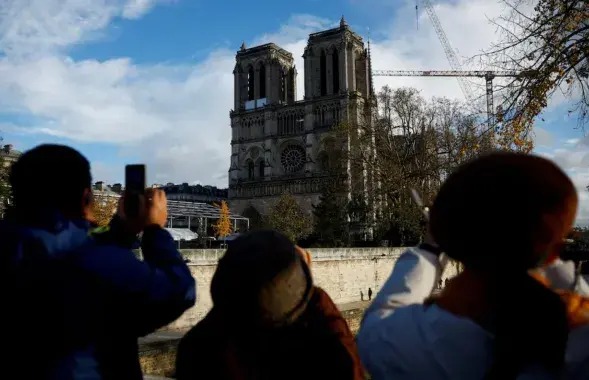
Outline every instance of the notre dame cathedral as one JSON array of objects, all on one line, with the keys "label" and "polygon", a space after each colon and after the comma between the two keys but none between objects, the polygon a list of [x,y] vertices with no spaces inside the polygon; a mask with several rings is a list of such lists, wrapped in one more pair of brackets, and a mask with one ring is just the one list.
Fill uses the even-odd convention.
[{"label": "notre dame cathedral", "polygon": [[[292,54],[273,43],[247,48],[244,43],[237,53],[234,74],[234,110],[230,111],[232,136],[231,144],[232,149],[229,173],[229,200],[232,211],[239,214],[250,207],[265,215],[281,195],[287,193],[293,195],[303,210],[311,212],[311,205],[317,203],[324,185],[332,179],[328,173],[329,161],[330,127],[344,122],[350,125],[364,116],[372,92],[370,54],[361,37],[353,32],[342,16],[339,27],[310,35],[304,53],[304,100],[297,100],[296,81],[297,73]],[[368,192],[367,170],[354,170],[348,161],[346,185],[348,198],[355,192]]]}]

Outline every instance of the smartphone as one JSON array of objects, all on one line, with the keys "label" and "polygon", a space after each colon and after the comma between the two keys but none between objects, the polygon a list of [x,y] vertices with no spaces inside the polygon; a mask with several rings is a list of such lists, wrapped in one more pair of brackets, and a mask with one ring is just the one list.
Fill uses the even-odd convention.
[{"label": "smartphone", "polygon": [[145,193],[146,185],[146,180],[145,165],[141,164],[134,164],[125,166],[125,214],[131,218],[139,216],[140,196]]}]

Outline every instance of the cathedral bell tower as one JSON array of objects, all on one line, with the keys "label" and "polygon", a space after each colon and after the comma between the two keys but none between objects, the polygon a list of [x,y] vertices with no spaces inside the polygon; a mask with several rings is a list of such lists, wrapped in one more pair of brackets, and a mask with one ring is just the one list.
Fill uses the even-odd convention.
[{"label": "cathedral bell tower", "polygon": [[292,54],[272,43],[254,47],[249,49],[243,43],[236,56],[236,64],[233,72],[234,76],[234,108],[235,112],[250,111],[262,108],[268,105],[282,105],[291,104],[296,101],[296,78],[297,74]]}]

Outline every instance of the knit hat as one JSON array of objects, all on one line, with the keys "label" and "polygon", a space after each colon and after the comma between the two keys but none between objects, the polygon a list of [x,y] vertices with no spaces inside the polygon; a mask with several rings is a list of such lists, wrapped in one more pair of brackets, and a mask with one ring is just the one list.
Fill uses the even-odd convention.
[{"label": "knit hat", "polygon": [[303,313],[312,294],[313,284],[308,266],[302,260],[295,246],[290,240],[280,233],[268,230],[259,230],[246,233],[231,242],[225,254],[219,262],[211,284],[211,295],[214,306],[222,315],[224,319],[240,325],[244,323],[260,325],[267,327],[277,327],[291,324]]}]

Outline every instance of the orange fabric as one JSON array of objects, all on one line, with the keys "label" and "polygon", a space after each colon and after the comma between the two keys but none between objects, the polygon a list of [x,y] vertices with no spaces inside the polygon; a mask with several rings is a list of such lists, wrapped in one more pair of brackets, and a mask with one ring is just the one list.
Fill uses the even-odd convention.
[{"label": "orange fabric", "polygon": [[[589,298],[580,295],[574,292],[566,290],[554,290],[561,298],[567,307],[569,324],[570,328],[572,329],[589,324]],[[532,277],[544,285],[550,288],[551,285],[547,278],[541,274],[537,273],[531,273]]]},{"label": "orange fabric", "polygon": [[307,250],[298,246],[296,246],[296,249],[298,253],[305,262],[309,267],[311,266],[312,258],[311,253]]},{"label": "orange fabric", "polygon": [[318,297],[317,302],[314,306],[317,308],[317,312],[320,313],[327,323],[328,330],[337,337],[347,352],[353,363],[353,380],[364,380],[364,372],[357,349],[355,338],[350,329],[346,321],[333,301],[323,289],[317,287],[315,289]]}]

